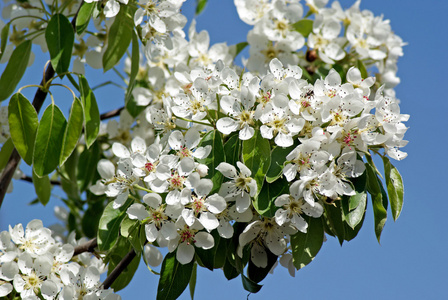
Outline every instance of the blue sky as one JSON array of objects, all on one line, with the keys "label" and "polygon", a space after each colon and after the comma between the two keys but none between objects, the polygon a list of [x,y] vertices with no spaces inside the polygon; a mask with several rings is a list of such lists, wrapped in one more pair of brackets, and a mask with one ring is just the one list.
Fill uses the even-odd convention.
[{"label": "blue sky", "polygon": [[[284,268],[278,268],[262,282],[264,286],[259,293],[250,295],[249,299],[267,299],[275,297],[303,299],[448,299],[446,284],[448,280],[448,235],[445,230],[448,226],[448,203],[444,189],[448,183],[448,163],[444,156],[448,154],[447,134],[443,131],[448,125],[447,111],[448,107],[446,75],[448,39],[448,20],[446,16],[448,1],[439,0],[417,1],[364,0],[361,4],[361,9],[368,9],[391,20],[392,29],[408,43],[398,64],[401,83],[396,87],[397,96],[401,101],[401,111],[412,116],[406,124],[409,128],[405,138],[411,142],[403,149],[410,155],[402,162],[393,162],[403,176],[405,187],[405,200],[402,216],[394,223],[390,214],[379,246],[373,230],[373,214],[369,203],[365,223],[357,238],[340,246],[336,239],[329,237],[314,261],[291,278]],[[222,1],[210,0],[205,12],[197,18],[197,30],[208,29],[212,43],[224,41],[231,45],[245,40],[249,27],[239,20],[231,0]],[[56,222],[51,208],[61,202],[56,198],[52,198],[48,206],[26,206],[34,197],[33,187],[29,183],[15,182],[15,193],[7,195],[0,213],[0,230],[5,230],[9,224],[25,223],[34,218],[42,218],[46,227]],[[242,287],[240,277],[228,282],[220,270],[211,271],[199,269],[196,290],[196,299],[245,299],[248,294]],[[148,271],[142,263],[132,283],[120,293],[124,299],[153,299],[156,294],[158,277]],[[33,67],[36,72],[28,73],[22,84],[39,83],[42,65],[47,56],[38,56]],[[193,12],[194,1],[189,0],[184,6],[183,13],[190,17]],[[113,87],[98,94],[97,99],[111,97]],[[110,109],[110,103],[105,100],[100,106],[101,113]],[[340,1],[343,7],[349,7],[354,1]],[[188,290],[180,299],[189,299]],[[30,98],[34,92],[34,88],[27,91]]]}]

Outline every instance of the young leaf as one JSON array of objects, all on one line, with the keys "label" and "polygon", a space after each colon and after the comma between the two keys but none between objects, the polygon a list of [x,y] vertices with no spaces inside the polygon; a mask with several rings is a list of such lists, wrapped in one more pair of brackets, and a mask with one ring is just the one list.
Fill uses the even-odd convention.
[{"label": "young leaf", "polygon": [[398,218],[402,210],[403,205],[404,195],[403,181],[401,176],[397,169],[392,165],[387,157],[383,157],[386,184],[393,217],[394,221]]},{"label": "young leaf", "polygon": [[243,141],[242,145],[243,163],[252,171],[251,177],[255,179],[258,188],[257,195],[261,191],[264,180],[271,163],[271,159],[270,146],[269,140],[262,138],[260,131],[257,130],[252,138],[248,140]]},{"label": "young leaf", "polygon": [[194,260],[189,263],[184,265],[178,262],[176,258],[176,251],[166,254],[162,264],[161,271],[161,275],[159,281],[157,293],[157,300],[169,300],[178,298],[189,284],[192,273],[193,272]]},{"label": "young leaf", "polygon": [[58,166],[62,147],[62,142],[67,124],[65,117],[57,106],[51,103],[44,112],[37,130],[33,156],[33,168],[37,176],[41,177],[50,173]]},{"label": "young leaf", "polygon": [[217,130],[214,130],[209,132],[203,137],[198,146],[199,147],[204,147],[208,145],[212,145],[212,150],[210,154],[205,158],[197,161],[208,166],[208,175],[204,178],[210,178],[213,182],[213,190],[210,192],[212,193],[216,191],[220,188],[222,180],[222,174],[215,169],[221,162],[225,161],[224,152],[224,148],[222,140],[221,135]]},{"label": "young leaf", "polygon": [[266,175],[266,182],[271,183],[278,179],[282,174],[283,169],[283,165],[286,160],[286,156],[292,151],[293,151],[296,146],[297,145],[292,145],[294,146],[286,147],[288,148],[278,147],[274,148],[271,153],[271,164],[268,171]]},{"label": "young leaf", "polygon": [[304,218],[308,224],[308,228],[306,233],[299,232],[292,236],[291,237],[291,244],[293,260],[293,263],[297,270],[301,269],[312,261],[319,251],[323,243],[324,235],[324,231],[322,222],[322,218],[315,218],[304,216]]},{"label": "young leaf", "polygon": [[88,149],[93,143],[96,139],[99,132],[100,120],[100,116],[98,106],[93,92],[90,88],[86,79],[83,75],[79,75],[79,84],[81,91],[81,99],[83,107],[84,118],[85,124],[85,139]]},{"label": "young leaf", "polygon": [[11,138],[19,154],[28,165],[32,165],[33,154],[36,134],[39,122],[37,112],[28,99],[26,99],[21,93],[16,93],[11,98],[8,108],[8,116]]},{"label": "young leaf", "polygon": [[53,15],[48,23],[45,33],[45,37],[47,45],[50,55],[52,65],[55,71],[59,74],[63,73],[68,71],[70,64],[72,52],[74,41],[74,31],[72,26],[69,20],[64,15],[60,14]]},{"label": "young leaf", "polygon": [[9,28],[10,26],[8,22],[2,29],[0,35],[0,41],[1,39],[0,46],[0,59],[1,59],[6,47],[8,39],[9,32]]},{"label": "young leaf", "polygon": [[233,55],[234,59],[240,53],[249,45],[248,42],[240,42],[240,43],[233,45],[232,44],[229,48],[230,51],[229,52]]},{"label": "young leaf", "polygon": [[67,126],[64,134],[62,146],[61,155],[59,160],[59,164],[63,165],[67,159],[71,154],[75,148],[79,139],[80,135],[82,131],[83,123],[83,111],[81,101],[77,98],[75,98],[72,104],[69,117]]},{"label": "young leaf", "polygon": [[7,164],[8,161],[14,148],[14,145],[11,138],[8,138],[4,144],[2,146],[0,150],[0,170],[3,170]]},{"label": "young leaf", "polygon": [[258,196],[253,203],[254,207],[258,213],[266,217],[274,217],[275,212],[278,208],[274,204],[275,199],[279,196],[283,194],[289,194],[288,183],[285,179],[281,179],[269,184],[264,184],[261,191]]},{"label": "young leaf", "polygon": [[202,12],[205,8],[208,1],[209,0],[196,0],[196,7],[195,16],[197,16],[202,13]]},{"label": "young leaf", "polygon": [[383,199],[383,194],[381,190],[380,184],[374,169],[371,165],[367,163],[366,166],[367,175],[368,179],[367,184],[367,188],[371,196],[373,207],[374,217],[375,233],[379,243],[380,239],[383,228],[387,219],[387,211],[384,206]]},{"label": "young leaf", "polygon": [[114,67],[120,60],[125,53],[129,46],[132,38],[134,25],[133,16],[136,9],[129,6],[122,6],[119,12],[115,18],[114,22],[110,28],[108,36],[107,48],[103,55],[102,60],[104,72]]},{"label": "young leaf", "polygon": [[78,15],[76,19],[76,32],[79,36],[80,35],[86,30],[88,25],[95,6],[97,2],[86,3],[88,2],[83,2],[81,7],[78,13]]},{"label": "young leaf", "polygon": [[262,287],[262,285],[260,285],[250,279],[243,274],[241,274],[243,286],[245,290],[250,292],[251,293],[257,293]]},{"label": "young leaf", "polygon": [[6,100],[14,91],[17,85],[21,79],[27,67],[29,61],[31,50],[32,45],[30,40],[26,40],[16,47],[11,56],[0,78],[0,101]]},{"label": "young leaf", "polygon": [[368,77],[368,73],[366,67],[362,61],[363,60],[357,60],[356,63],[356,67],[360,70],[361,74],[361,77],[364,79]]},{"label": "young leaf", "polygon": [[128,200],[125,204],[118,208],[113,208],[114,202],[110,202],[106,207],[101,217],[99,222],[97,239],[98,241],[98,247],[100,251],[104,251],[109,250],[114,246],[117,240],[119,233],[120,225],[126,215],[126,211],[128,207],[132,204],[132,200]]},{"label": "young leaf", "polygon": [[303,19],[293,24],[292,27],[303,36],[306,37],[312,32],[313,28],[313,20],[305,19]]},{"label": "young leaf", "polygon": [[51,185],[50,180],[48,175],[41,177],[41,178],[34,173],[36,172],[33,172],[32,177],[33,183],[37,197],[38,197],[39,202],[43,204],[44,206],[49,202],[51,194]]},{"label": "young leaf", "polygon": [[238,133],[234,134],[231,134],[225,144],[224,143],[225,161],[228,163],[235,166],[237,161],[241,161],[241,141],[239,138]]},{"label": "young leaf", "polygon": [[100,150],[98,143],[94,143],[88,150],[86,147],[79,157],[77,167],[77,180],[80,191],[84,192],[92,181],[93,181],[94,177],[97,173],[97,165],[101,155]]}]

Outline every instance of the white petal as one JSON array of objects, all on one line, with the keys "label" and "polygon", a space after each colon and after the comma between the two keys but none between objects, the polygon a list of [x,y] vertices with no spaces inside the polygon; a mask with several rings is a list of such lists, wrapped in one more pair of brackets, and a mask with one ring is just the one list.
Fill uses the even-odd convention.
[{"label": "white petal", "polygon": [[130,153],[128,149],[123,145],[121,143],[115,142],[112,146],[112,151],[114,154],[115,155],[120,158],[128,158],[130,157]]},{"label": "white petal", "polygon": [[229,178],[233,178],[237,177],[237,172],[235,167],[228,163],[222,162],[216,167],[216,171],[217,170],[222,173],[225,177]]},{"label": "white petal", "polygon": [[239,128],[239,123],[231,118],[229,117],[226,117],[219,119],[216,124],[216,128],[222,133],[225,134],[229,134],[235,131]]},{"label": "white petal", "polygon": [[146,209],[142,204],[138,203],[134,203],[127,209],[127,213],[129,218],[132,219],[144,220],[145,218],[149,217],[149,215]]},{"label": "white petal", "polygon": [[160,195],[155,193],[148,193],[143,196],[143,201],[149,206],[156,209],[161,205],[162,201],[162,199]]},{"label": "white petal", "polygon": [[224,198],[221,196],[217,194],[213,194],[207,198],[204,204],[211,213],[217,214],[221,213],[227,206],[227,204]]},{"label": "white petal", "polygon": [[246,178],[251,176],[251,172],[249,168],[242,163],[238,161],[236,162],[237,166],[239,169],[242,175],[246,177]]},{"label": "white petal", "polygon": [[202,198],[203,197],[207,196],[209,194],[213,187],[213,183],[212,180],[208,179],[201,179],[197,185],[198,186],[195,186],[194,190],[197,195]]},{"label": "white petal", "polygon": [[171,148],[175,150],[179,150],[183,147],[185,143],[183,134],[179,131],[175,131],[171,133],[169,137],[168,142]]},{"label": "white petal", "polygon": [[114,164],[110,161],[105,159],[102,159],[98,162],[97,169],[101,177],[105,179],[111,179],[115,174],[115,168]]},{"label": "white petal", "polygon": [[215,215],[209,212],[202,212],[199,218],[199,222],[209,231],[210,231],[217,228],[219,226],[219,222]]},{"label": "white petal", "polygon": [[219,234],[222,238],[230,238],[233,236],[234,230],[230,223],[222,219],[221,219],[219,223],[219,225],[217,229]]},{"label": "white petal", "polygon": [[150,266],[155,267],[159,266],[162,262],[163,260],[163,256],[159,250],[155,247],[151,245],[145,245],[144,250],[144,254],[146,261]]},{"label": "white petal", "polygon": [[185,264],[190,263],[193,258],[195,252],[194,248],[191,244],[181,243],[177,248],[176,258],[181,264]]},{"label": "white petal", "polygon": [[152,224],[146,224],[145,227],[145,234],[148,241],[149,242],[154,242],[157,238],[159,234],[157,228],[154,223],[150,223]]},{"label": "white petal", "polygon": [[195,237],[196,243],[194,244],[198,247],[200,247],[206,250],[214,247],[214,239],[212,235],[206,232],[201,232],[203,231],[199,232],[195,235]]}]

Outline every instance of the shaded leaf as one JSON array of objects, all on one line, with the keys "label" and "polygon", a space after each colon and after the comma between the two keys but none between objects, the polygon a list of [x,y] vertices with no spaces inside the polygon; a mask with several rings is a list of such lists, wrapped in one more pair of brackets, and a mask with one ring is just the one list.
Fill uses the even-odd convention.
[{"label": "shaded leaf", "polygon": [[10,25],[8,22],[2,29],[0,35],[0,59],[1,59],[5,50],[7,44],[9,33],[9,29]]},{"label": "shaded leaf", "polygon": [[5,142],[1,147],[0,152],[0,170],[3,170],[7,164],[8,161],[14,148],[14,145],[11,138],[8,138]]},{"label": "shaded leaf", "polygon": [[198,146],[199,147],[204,147],[208,145],[212,146],[212,151],[206,158],[196,160],[200,163],[204,164],[208,166],[208,174],[204,177],[213,180],[213,188],[210,194],[212,194],[217,191],[220,187],[222,182],[223,176],[216,168],[221,162],[225,161],[224,148],[222,140],[221,135],[218,130],[214,130],[209,132],[203,137]]},{"label": "shaded leaf", "polygon": [[320,250],[323,243],[324,235],[324,231],[322,222],[322,218],[315,218],[304,216],[304,218],[308,224],[308,228],[306,233],[299,232],[291,236],[291,244],[293,260],[293,263],[297,270],[302,268],[311,262]]},{"label": "shaded leaf", "polygon": [[37,130],[39,124],[37,112],[28,99],[18,92],[11,97],[8,108],[8,118],[11,138],[15,147],[22,158],[28,165],[32,165],[34,147]]},{"label": "shaded leaf", "polygon": [[139,69],[140,54],[139,47],[139,43],[138,38],[134,30],[132,33],[132,43],[131,66],[131,70],[130,74],[128,87],[126,92],[125,101],[125,105],[127,110],[134,118],[138,116],[145,108],[144,106],[137,106],[135,100],[132,96],[132,92],[135,85],[136,77],[138,73]]},{"label": "shaded leaf", "polygon": [[293,28],[303,36],[306,37],[312,32],[313,28],[313,20],[305,19],[303,19],[293,24],[292,25]]},{"label": "shaded leaf", "polygon": [[93,144],[97,137],[99,132],[100,120],[100,115],[96,99],[93,92],[89,86],[87,80],[83,75],[79,75],[79,84],[81,91],[81,101],[83,106],[84,120],[84,131],[86,144],[88,148]]},{"label": "shaded leaf", "polygon": [[21,79],[27,67],[29,61],[31,50],[32,45],[30,40],[26,40],[16,47],[11,56],[0,78],[0,101],[6,100],[14,91],[17,85]]},{"label": "shaded leaf", "polygon": [[59,164],[63,165],[67,159],[71,154],[75,148],[77,144],[82,131],[83,123],[83,110],[81,102],[78,98],[75,98],[72,104],[68,121],[66,129],[64,134],[62,146],[61,155],[59,160]]},{"label": "shaded leaf", "polygon": [[284,163],[286,160],[286,156],[290,153],[295,149],[296,145],[292,145],[294,146],[286,147],[288,148],[278,147],[274,148],[271,153],[271,163],[268,171],[266,175],[266,181],[269,183],[273,182],[279,178],[282,174]]},{"label": "shaded leaf", "polygon": [[243,274],[241,274],[242,281],[244,289],[252,293],[257,293],[262,287],[262,285],[260,285],[250,279]]},{"label": "shaded leaf", "polygon": [[163,260],[160,274],[161,274],[159,281],[157,292],[157,300],[169,300],[178,298],[186,288],[190,281],[191,276],[193,271],[194,260],[189,263],[184,265],[178,262],[176,258],[176,251],[168,253]]},{"label": "shaded leaf", "polygon": [[44,206],[49,202],[51,194],[51,185],[50,180],[48,175],[41,177],[37,176],[33,171],[32,177],[34,188],[38,199],[40,203],[42,203]]},{"label": "shaded leaf", "polygon": [[373,168],[370,164],[366,164],[366,168],[368,179],[367,184],[367,188],[371,196],[374,215],[375,233],[379,243],[380,241],[381,234],[387,219],[387,211],[383,204],[383,196],[379,182],[379,180]]},{"label": "shaded leaf", "polygon": [[289,194],[289,187],[288,182],[284,179],[279,179],[272,183],[268,184],[264,184],[261,191],[258,196],[253,202],[254,207],[258,213],[266,217],[274,217],[275,211],[279,208],[275,206],[274,202],[277,197],[283,194]]},{"label": "shaded leaf", "polygon": [[345,239],[345,232],[341,209],[341,205],[339,201],[338,201],[333,204],[326,205],[324,206],[325,210],[325,217],[334,235],[337,236],[340,245],[342,245]]},{"label": "shaded leaf", "polygon": [[234,166],[235,166],[237,161],[241,161],[241,152],[242,144],[237,132],[235,134],[231,134],[228,139],[225,143],[224,145],[225,159],[226,162]]},{"label": "shaded leaf", "polygon": [[383,159],[386,184],[393,217],[394,221],[398,218],[402,210],[404,198],[404,192],[403,181],[401,176],[398,170],[392,165],[387,157],[383,156]]},{"label": "shaded leaf", "polygon": [[248,278],[252,280],[253,282],[258,283],[262,281],[268,274],[274,265],[277,261],[278,256],[272,253],[269,249],[265,248],[265,249],[267,256],[267,265],[265,268],[261,268],[254,265],[252,261],[250,260],[248,264],[247,274]]},{"label": "shaded leaf", "polygon": [[[97,236],[100,218],[104,209],[103,201],[102,200],[89,204],[89,205],[82,218],[81,224],[82,230],[85,236],[91,239]],[[103,199],[105,198],[100,198]]]},{"label": "shaded leaf", "polygon": [[68,71],[70,64],[72,52],[74,41],[74,31],[72,26],[69,20],[64,15],[60,14],[53,15],[48,23],[45,33],[45,37],[47,45],[50,55],[52,65],[55,71],[59,74],[63,73]]},{"label": "shaded leaf", "polygon": [[79,190],[84,192],[93,181],[94,177],[97,173],[97,164],[100,159],[101,155],[100,148],[98,143],[94,143],[90,148],[91,149],[85,148],[84,150],[80,155],[78,161],[77,169],[78,173],[76,174]]},{"label": "shaded leaf", "polygon": [[193,269],[189,284],[190,296],[192,300],[194,299],[195,287],[196,287],[197,275],[197,265],[195,262]]},{"label": "shaded leaf", "polygon": [[59,108],[55,104],[50,104],[44,112],[37,130],[33,156],[33,168],[37,176],[43,176],[52,172],[58,165],[62,147],[62,142],[67,124],[64,116]]},{"label": "shaded leaf", "polygon": [[89,22],[93,12],[96,5],[96,2],[86,3],[88,2],[83,2],[76,19],[76,32],[79,36],[80,35],[87,29]]},{"label": "shaded leaf", "polygon": [[[364,191],[363,193],[356,193],[355,195],[348,197],[344,197],[342,201],[343,212],[346,223],[353,229],[363,220],[366,207],[367,203],[367,195]],[[356,206],[353,208],[351,208],[354,202],[356,202]]]}]

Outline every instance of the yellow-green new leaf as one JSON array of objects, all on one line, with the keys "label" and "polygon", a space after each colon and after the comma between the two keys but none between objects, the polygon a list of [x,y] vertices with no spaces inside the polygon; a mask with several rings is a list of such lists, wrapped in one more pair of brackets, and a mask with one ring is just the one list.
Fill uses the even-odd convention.
[{"label": "yellow-green new leaf", "polygon": [[6,100],[14,91],[17,85],[21,79],[26,69],[28,64],[31,51],[31,40],[26,40],[16,47],[11,56],[6,67],[3,72],[0,78],[0,101]]},{"label": "yellow-green new leaf", "polygon": [[59,159],[62,147],[62,143],[67,123],[66,119],[60,109],[55,104],[50,104],[44,112],[37,131],[36,140],[34,147],[33,160],[33,167],[37,176],[42,177],[52,172],[59,165]]},{"label": "yellow-green new leaf", "polygon": [[36,194],[38,198],[39,202],[41,202],[44,206],[49,202],[51,194],[51,185],[50,180],[48,175],[41,177],[37,176],[34,171],[32,177],[32,178]]},{"label": "yellow-green new leaf", "polygon": [[45,33],[45,37],[47,45],[50,55],[52,65],[55,71],[59,74],[63,73],[68,71],[70,64],[72,52],[74,41],[74,31],[72,26],[69,20],[64,15],[60,14],[53,15],[48,23]]},{"label": "yellow-green new leaf", "polygon": [[0,59],[1,59],[6,47],[8,39],[9,31],[9,23],[3,27],[1,32],[0,35],[1,42],[0,43]]},{"label": "yellow-green new leaf", "polygon": [[0,170],[2,170],[6,166],[9,159],[14,148],[14,145],[11,138],[8,138],[4,144],[2,146],[0,150]]},{"label": "yellow-green new leaf", "polygon": [[79,139],[80,135],[82,131],[83,123],[83,111],[81,101],[77,98],[75,98],[72,104],[68,121],[63,140],[61,154],[59,161],[59,165],[63,165],[68,157],[69,157],[75,148]]},{"label": "yellow-green new leaf", "polygon": [[78,13],[78,15],[76,19],[76,32],[79,36],[80,35],[86,30],[90,20],[92,14],[97,3],[96,2],[86,3],[88,2],[83,2],[81,7]]},{"label": "yellow-green new leaf", "polygon": [[18,152],[22,158],[28,165],[32,165],[34,147],[37,129],[39,124],[37,112],[28,99],[18,92],[11,97],[8,108],[8,118],[11,137]]}]

